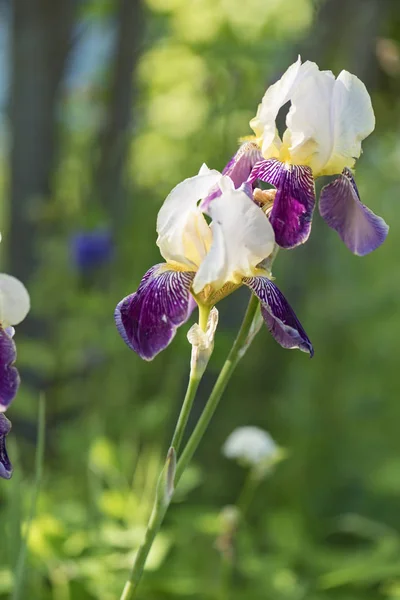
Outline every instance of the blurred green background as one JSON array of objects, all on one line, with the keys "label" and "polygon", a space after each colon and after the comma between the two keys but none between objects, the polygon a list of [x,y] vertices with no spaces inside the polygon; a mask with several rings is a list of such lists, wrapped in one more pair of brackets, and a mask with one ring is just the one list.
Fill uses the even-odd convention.
[{"label": "blurred green background", "polygon": [[[150,559],[140,597],[149,600],[393,600],[400,599],[400,404],[399,368],[400,222],[397,218],[400,183],[400,8],[399,0],[102,0],[0,0],[1,258],[3,270],[24,280],[32,296],[32,312],[17,331],[18,363],[22,378],[20,392],[7,414],[14,423],[8,444],[15,471],[12,481],[0,483],[0,598],[11,598],[14,572],[34,490],[34,462],[39,394],[45,393],[47,413],[44,476],[32,525],[22,598],[37,600],[110,600],[118,598],[151,508],[155,483],[165,455],[187,381],[190,351],[183,326],[171,347],[150,363],[143,362],[120,340],[113,322],[113,308],[122,297],[134,291],[144,272],[159,260],[155,230],[156,214],[169,190],[184,178],[196,174],[202,162],[221,170],[236,149],[238,137],[251,133],[248,124],[265,90],[300,54],[337,73],[344,68],[363,78],[372,96],[377,119],[376,132],[367,139],[357,167],[357,180],[363,200],[392,227],[385,246],[363,259],[353,256],[316,213],[311,238],[304,247],[280,253],[274,271],[278,284],[296,310],[315,347],[315,358],[281,349],[264,328],[239,367],[172,506]],[[237,500],[247,474],[221,455],[221,447],[231,430],[245,424],[266,428],[289,455],[260,486],[244,522],[232,541],[232,561],[221,548],[227,525],[220,511]],[[192,428],[233,339],[248,299],[245,289],[222,301],[215,351],[190,422]]]}]

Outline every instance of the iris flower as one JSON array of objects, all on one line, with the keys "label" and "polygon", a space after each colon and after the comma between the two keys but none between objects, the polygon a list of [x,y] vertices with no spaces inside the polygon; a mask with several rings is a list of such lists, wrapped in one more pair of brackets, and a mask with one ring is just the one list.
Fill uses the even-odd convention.
[{"label": "iris flower", "polygon": [[11,424],[3,414],[16,395],[20,382],[19,374],[14,365],[16,358],[16,347],[13,339],[14,331],[13,326],[21,322],[26,316],[30,307],[30,301],[28,293],[23,284],[15,277],[5,274],[0,274],[0,477],[9,479],[12,474],[12,468],[6,451],[5,438],[10,430]]},{"label": "iris flower", "polygon": [[[363,83],[355,76],[344,70],[336,79],[330,71],[320,71],[316,64],[308,61],[302,64],[300,56],[296,63],[292,64],[278,82],[268,88],[250,125],[255,133],[252,143],[245,143],[223,172],[231,175],[238,184],[247,179],[254,186],[257,179],[270,184],[275,188],[270,217],[278,246],[292,248],[306,241],[310,233],[315,200],[314,180],[321,175],[338,176],[321,190],[318,210],[326,223],[337,232],[346,245],[354,254],[365,255],[380,246],[386,238],[389,226],[362,203],[352,172],[356,160],[361,155],[361,143],[375,128],[375,119],[370,97]],[[276,126],[277,112],[290,102],[286,117],[286,128],[281,139]]]},{"label": "iris flower", "polygon": [[146,360],[151,360],[171,342],[178,327],[187,321],[196,304],[200,307],[212,307],[220,300],[244,284],[260,299],[262,314],[267,326],[277,341],[285,348],[298,348],[312,355],[313,349],[310,340],[283,295],[271,280],[267,262],[275,250],[275,238],[273,229],[265,214],[253,199],[251,186],[246,185],[235,188],[235,183],[231,178],[203,165],[198,174],[179,183],[167,197],[159,212],[157,220],[158,246],[166,262],[151,267],[143,277],[137,291],[123,299],[116,307],[115,318],[118,330],[127,345]]}]

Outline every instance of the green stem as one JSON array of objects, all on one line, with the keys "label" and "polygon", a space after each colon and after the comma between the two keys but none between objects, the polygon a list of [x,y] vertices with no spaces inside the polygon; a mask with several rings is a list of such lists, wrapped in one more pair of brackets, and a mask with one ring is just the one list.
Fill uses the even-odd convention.
[{"label": "green stem", "polygon": [[152,511],[147,528],[144,540],[137,553],[130,577],[127,581],[121,596],[120,600],[129,600],[134,597],[136,591],[142,576],[145,564],[155,538],[159,530],[169,505],[169,503],[160,504],[156,501]]},{"label": "green stem", "polygon": [[[128,600],[134,597],[136,590],[141,579],[147,558],[168,508],[171,499],[170,495],[165,493],[165,479],[164,472],[168,470],[168,459],[163,471],[160,476],[157,488],[156,498],[148,524],[144,540],[138,550],[130,575],[126,583],[120,600]],[[189,379],[188,386],[171,443],[174,453],[177,453],[180,447],[188,419],[193,403],[201,378],[202,374],[192,371]]]},{"label": "green stem", "polygon": [[178,453],[193,403],[201,378],[201,377],[191,374],[190,377],[186,393],[179,416],[171,443],[171,447],[173,447],[176,453]]},{"label": "green stem", "polygon": [[[204,369],[199,369],[197,364],[192,363],[188,386],[179,416],[171,443],[171,447],[173,447],[177,455],[178,454],[186,426],[196,393],[204,371]],[[199,304],[199,326],[205,333],[207,329],[207,323],[210,312],[210,308]]]},{"label": "green stem", "polygon": [[238,362],[243,355],[248,341],[248,335],[255,315],[258,307],[258,299],[252,295],[240,329],[235,341],[215,384],[207,403],[191,436],[178,462],[176,471],[175,484],[177,484],[196,450],[208,426]]},{"label": "green stem", "polygon": [[244,484],[236,504],[240,512],[241,519],[244,518],[250,505],[256,491],[260,483],[260,478],[256,474],[253,469],[250,469],[248,473]]},{"label": "green stem", "polygon": [[211,307],[198,303],[199,315],[199,325],[201,329],[205,332],[206,332],[207,328],[208,316],[209,318]]},{"label": "green stem", "polygon": [[[176,485],[197,448],[216,409],[220,399],[237,364],[247,348],[251,326],[258,307],[258,301],[256,297],[252,296],[249,303],[241,328],[218,378],[204,410],[186,446],[178,463],[174,481]],[[170,503],[172,494],[166,493],[163,483],[165,480],[164,471],[169,468],[167,464],[160,476],[156,498],[143,543],[139,548],[129,577],[122,593],[120,600],[131,600],[135,595],[142,576],[146,561]],[[192,403],[202,374],[190,377],[188,387],[171,445],[177,450],[176,445],[180,446]],[[204,329],[205,317],[202,324]]]},{"label": "green stem", "polygon": [[39,399],[38,422],[37,443],[35,461],[35,481],[29,514],[24,539],[22,540],[14,575],[14,587],[12,595],[12,600],[18,600],[24,597],[22,595],[24,583],[25,566],[31,525],[35,516],[38,497],[43,475],[43,470],[45,443],[45,399],[43,394]]}]

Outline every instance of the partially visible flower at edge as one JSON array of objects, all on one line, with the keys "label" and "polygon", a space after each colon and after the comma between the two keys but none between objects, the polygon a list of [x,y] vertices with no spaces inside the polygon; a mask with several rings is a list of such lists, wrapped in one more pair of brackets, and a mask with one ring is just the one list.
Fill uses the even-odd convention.
[{"label": "partially visible flower at edge", "polygon": [[11,422],[7,419],[5,415],[0,413],[0,477],[7,479],[11,478],[13,469],[7,453],[6,445],[6,441],[5,439],[11,429]]},{"label": "partially visible flower at edge", "polygon": [[[310,340],[283,295],[271,280],[266,265],[275,248],[274,232],[268,219],[254,200],[251,187],[245,185],[235,189],[235,183],[228,175],[224,175],[203,165],[198,175],[187,179],[176,186],[166,199],[159,212],[157,221],[158,245],[166,263],[154,265],[144,276],[137,291],[119,302],[115,311],[115,318],[118,331],[128,346],[146,360],[151,360],[172,341],[178,327],[187,321],[196,304],[210,308],[244,283],[260,300],[262,314],[269,330],[278,342],[285,348],[298,348],[313,355],[313,350]],[[213,190],[217,191],[212,200],[205,202]],[[208,224],[203,213],[211,217],[212,223]],[[235,166],[233,177],[238,172]]]},{"label": "partially visible flower at edge", "polygon": [[24,285],[15,277],[5,274],[0,274],[0,477],[8,479],[12,476],[12,467],[6,451],[5,438],[11,429],[11,423],[3,414],[17,394],[20,382],[19,374],[14,365],[16,358],[16,347],[13,339],[14,333],[14,326],[20,323],[26,316],[30,308],[30,302],[29,295]]},{"label": "partially visible flower at edge", "polygon": [[[302,64],[299,56],[296,63],[292,64],[279,80],[268,88],[250,125],[255,133],[252,144],[244,144],[225,169],[237,172],[238,184],[246,180],[254,186],[256,181],[260,180],[274,186],[270,216],[278,245],[285,248],[292,248],[306,241],[309,237],[315,202],[314,178],[324,175],[339,175],[336,179],[322,189],[319,202],[320,214],[327,224],[336,231],[350,250],[357,255],[364,255],[379,247],[387,237],[388,227],[385,221],[362,204],[352,172],[356,160],[361,155],[361,143],[375,128],[375,119],[370,97],[363,83],[355,76],[344,70],[336,79],[331,71],[320,71],[316,64],[308,61]],[[281,139],[276,127],[278,112],[289,101],[291,105],[286,118],[286,129]]]}]

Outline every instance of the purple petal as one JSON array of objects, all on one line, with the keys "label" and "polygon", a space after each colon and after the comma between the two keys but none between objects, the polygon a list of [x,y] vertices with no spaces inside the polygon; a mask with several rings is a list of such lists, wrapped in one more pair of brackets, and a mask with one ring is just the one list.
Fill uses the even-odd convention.
[{"label": "purple petal", "polygon": [[258,179],[274,186],[277,190],[270,218],[271,223],[274,229],[277,244],[284,248],[292,248],[306,241],[310,235],[312,217],[315,204],[314,177],[311,170],[308,166],[291,165],[283,163],[275,159],[269,159],[256,164],[251,173],[249,181],[253,182]]},{"label": "purple petal", "polygon": [[[232,180],[236,189],[240,187],[248,178],[255,164],[262,159],[262,155],[257,145],[252,142],[244,142],[225,167],[221,174],[229,176]],[[207,197],[201,202],[201,209],[206,212],[211,201],[222,194],[219,186],[215,186]]]},{"label": "purple petal", "polygon": [[5,439],[11,428],[11,422],[2,414],[0,414],[0,477],[7,479],[11,479],[13,469],[7,453],[6,447],[6,443]]},{"label": "purple petal", "polygon": [[278,343],[285,348],[298,348],[303,351],[309,353],[311,358],[314,353],[313,347],[306,333],[286,299],[274,283],[264,276],[256,276],[258,277],[246,278],[243,281],[261,301],[261,309],[262,315],[269,330]]},{"label": "purple petal", "polygon": [[117,328],[121,336],[129,347],[146,360],[151,360],[170,343],[175,335],[177,327],[187,321],[194,307],[191,301],[190,287],[194,277],[195,272],[180,272],[166,269],[166,264],[158,264],[151,268],[144,276],[137,291],[123,299],[117,306],[114,315]]},{"label": "purple petal", "polygon": [[8,334],[7,331],[0,328],[0,411],[5,411],[16,395],[20,382],[19,375],[17,369],[13,366],[16,359],[16,347],[11,335]]},{"label": "purple petal", "polygon": [[382,218],[377,216],[361,202],[356,184],[350,170],[346,168],[338,178],[323,188],[320,195],[319,210],[322,217],[330,227],[336,230],[342,240],[353,253],[361,256],[365,255],[379,247],[386,239],[389,227]]}]

